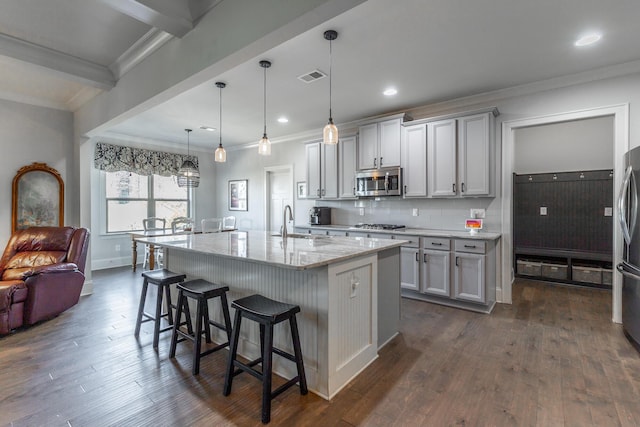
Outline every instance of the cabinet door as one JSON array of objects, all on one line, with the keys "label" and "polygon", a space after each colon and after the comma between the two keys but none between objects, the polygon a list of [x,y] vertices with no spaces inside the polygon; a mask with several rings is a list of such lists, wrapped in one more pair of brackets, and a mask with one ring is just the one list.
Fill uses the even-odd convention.
[{"label": "cabinet door", "polygon": [[355,176],[357,164],[357,152],[356,148],[357,138],[354,136],[346,138],[340,139],[339,145],[339,198],[344,199],[351,199],[355,198]]},{"label": "cabinet door", "polygon": [[316,199],[320,197],[321,191],[320,162],[321,149],[320,142],[307,144],[305,147],[306,164],[307,199]]},{"label": "cabinet door", "polygon": [[490,125],[490,113],[476,115],[465,117],[458,119],[458,179],[460,196],[481,196],[490,194],[490,170],[491,164]]},{"label": "cabinet door", "polygon": [[439,296],[450,297],[450,252],[446,251],[426,250],[422,250],[422,274],[421,291],[425,293]]},{"label": "cabinet door", "polygon": [[401,163],[401,119],[393,119],[378,123],[379,134],[378,149],[379,156],[378,167],[399,167]]},{"label": "cabinet door", "polygon": [[427,128],[428,133],[427,140],[427,167],[429,196],[434,197],[453,196],[457,194],[456,181],[456,120],[452,119],[428,123]]},{"label": "cabinet door", "polygon": [[405,198],[412,197],[427,197],[427,169],[426,165],[427,159],[427,129],[426,124],[405,127],[402,136],[401,145],[403,176],[404,191],[403,192]]},{"label": "cabinet door", "polygon": [[320,170],[321,180],[321,198],[328,199],[338,199],[338,145],[326,144],[321,144],[321,166]]},{"label": "cabinet door", "polygon": [[378,153],[377,149],[378,141],[378,123],[373,123],[368,125],[360,126],[359,130],[358,147],[358,169],[374,169],[378,167]]},{"label": "cabinet door", "polygon": [[418,291],[419,289],[419,262],[420,252],[418,248],[406,247],[400,247],[401,267],[401,287],[407,289]]},{"label": "cabinet door", "polygon": [[485,260],[487,256],[454,252],[455,260],[455,299],[482,303],[486,303],[485,290]]}]

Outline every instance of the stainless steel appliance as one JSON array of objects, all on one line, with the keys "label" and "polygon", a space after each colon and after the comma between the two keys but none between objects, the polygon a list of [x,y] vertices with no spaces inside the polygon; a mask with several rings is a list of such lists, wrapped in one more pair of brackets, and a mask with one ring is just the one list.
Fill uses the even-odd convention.
[{"label": "stainless steel appliance", "polygon": [[309,211],[309,225],[331,225],[331,207],[312,207]]},{"label": "stainless steel appliance", "polygon": [[350,227],[350,229],[355,229],[378,230],[393,230],[405,228],[405,226],[403,225],[387,224],[371,224],[361,223]]},{"label": "stainless steel appliance", "polygon": [[397,168],[384,168],[373,170],[360,171],[356,173],[356,196],[363,197],[392,196],[397,196],[402,195],[402,169]]},{"label": "stainless steel appliance", "polygon": [[618,265],[617,269],[623,274],[622,297],[622,320],[624,332],[636,347],[640,349],[640,228],[638,222],[638,211],[640,168],[640,147],[627,152],[624,162],[626,169],[618,200],[619,218],[624,240],[623,262]]}]

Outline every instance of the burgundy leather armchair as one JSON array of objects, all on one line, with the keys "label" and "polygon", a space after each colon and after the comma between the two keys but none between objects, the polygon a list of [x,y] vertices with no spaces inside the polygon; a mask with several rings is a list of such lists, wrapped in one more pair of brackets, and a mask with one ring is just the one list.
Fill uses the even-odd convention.
[{"label": "burgundy leather armchair", "polygon": [[0,260],[0,334],[5,334],[22,325],[29,325],[54,317],[77,303],[84,283],[84,273],[89,242],[89,232],[86,228],[63,227],[32,227],[15,232],[10,239]]}]

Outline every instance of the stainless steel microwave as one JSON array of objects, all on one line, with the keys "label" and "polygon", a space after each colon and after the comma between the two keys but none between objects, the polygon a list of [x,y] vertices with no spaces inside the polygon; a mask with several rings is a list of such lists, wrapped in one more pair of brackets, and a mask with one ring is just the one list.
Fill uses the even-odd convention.
[{"label": "stainless steel microwave", "polygon": [[392,168],[383,168],[372,170],[360,171],[356,173],[356,196],[363,197],[394,196],[402,195],[402,169],[397,166]]}]

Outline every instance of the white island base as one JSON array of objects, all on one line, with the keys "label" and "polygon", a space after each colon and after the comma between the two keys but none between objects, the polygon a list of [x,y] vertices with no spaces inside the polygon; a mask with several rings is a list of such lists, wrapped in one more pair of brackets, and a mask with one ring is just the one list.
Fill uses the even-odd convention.
[{"label": "white island base", "polygon": [[[196,252],[165,246],[167,267],[172,271],[187,274],[187,279],[199,278],[230,287],[229,301],[256,293],[284,302],[298,305],[302,308],[297,317],[306,374],[309,389],[325,399],[330,399],[364,369],[377,358],[377,349],[396,335],[399,327],[400,292],[399,247],[382,248],[378,251],[309,269],[298,269]],[[259,356],[259,327],[255,322],[243,321],[238,353],[250,360]],[[291,335],[287,321],[276,326],[274,333],[274,346],[292,353]],[[274,372],[286,378],[295,377],[295,365],[277,355],[274,359]],[[210,302],[210,316],[221,321],[219,300]],[[215,341],[227,340],[222,335],[214,336]]]}]

